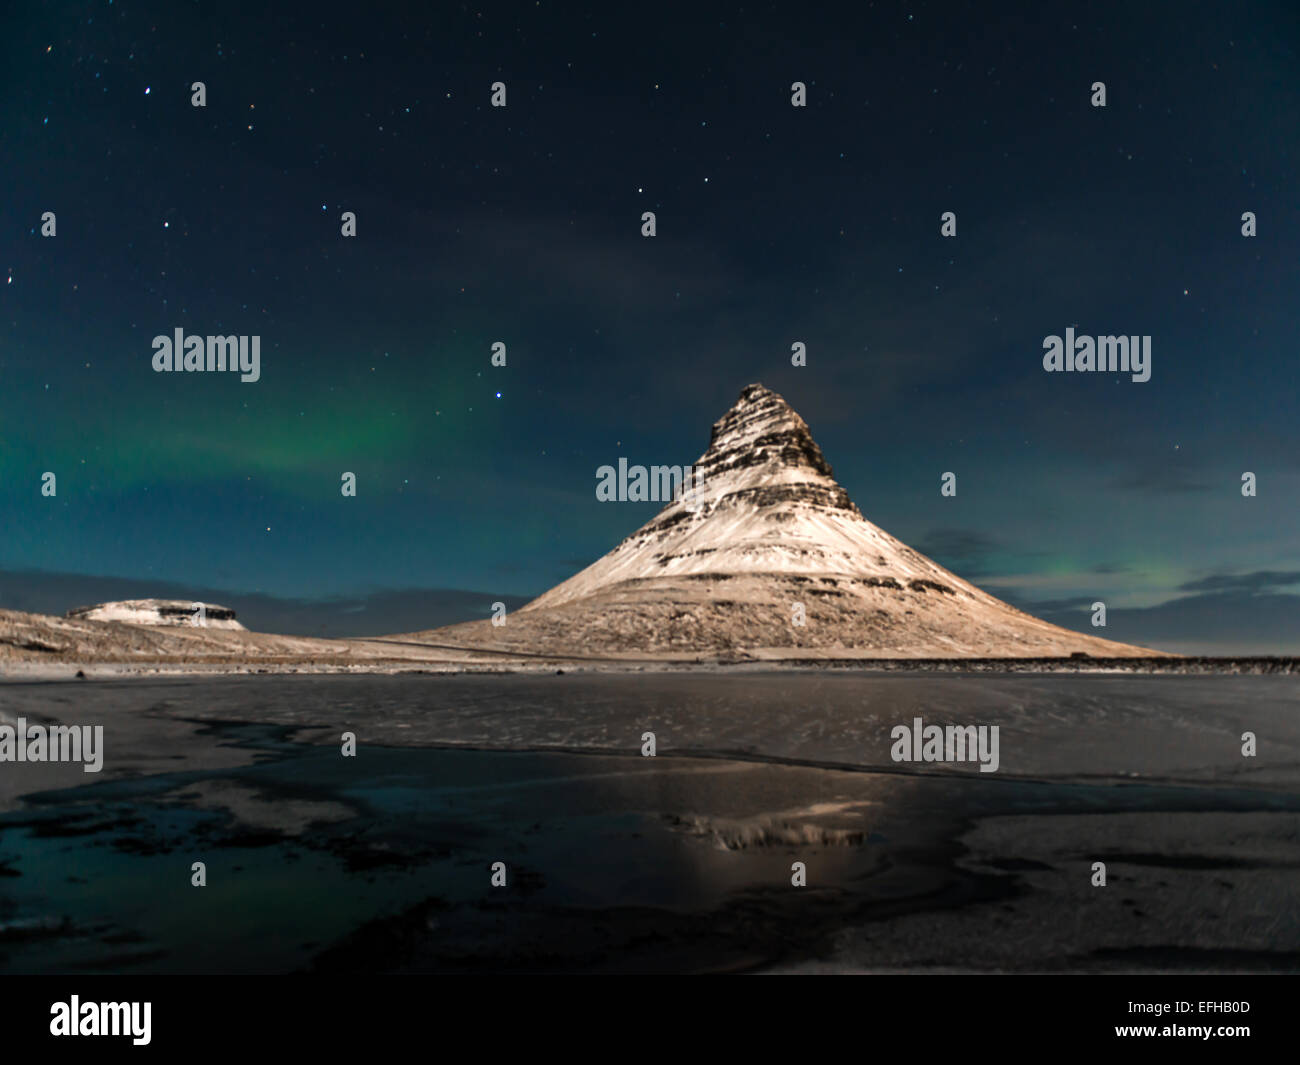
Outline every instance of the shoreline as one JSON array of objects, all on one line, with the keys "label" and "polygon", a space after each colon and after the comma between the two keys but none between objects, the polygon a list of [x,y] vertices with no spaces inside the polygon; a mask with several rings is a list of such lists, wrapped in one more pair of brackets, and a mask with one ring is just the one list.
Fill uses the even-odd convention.
[{"label": "shoreline", "polygon": [[174,677],[328,675],[373,676],[416,675],[460,676],[467,675],[623,674],[630,673],[736,675],[763,673],[815,674],[825,672],[1012,675],[1292,675],[1300,673],[1300,658],[1272,656],[1121,658],[1108,659],[996,658],[907,659],[901,658],[750,658],[730,660],[539,657],[535,659],[510,659],[496,661],[379,659],[357,661],[283,660],[214,661],[157,659],[146,661],[54,661],[22,660],[6,662],[0,668],[0,683]]}]

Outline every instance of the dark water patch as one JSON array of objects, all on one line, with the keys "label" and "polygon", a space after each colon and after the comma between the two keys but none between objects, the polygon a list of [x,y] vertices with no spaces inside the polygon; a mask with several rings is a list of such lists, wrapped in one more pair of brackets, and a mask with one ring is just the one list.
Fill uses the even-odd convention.
[{"label": "dark water patch", "polygon": [[143,942],[143,937],[138,932],[130,931],[113,932],[100,936],[100,942],[113,946],[124,945]]},{"label": "dark water patch", "polygon": [[990,866],[1007,872],[1050,871],[1053,867],[1045,863],[1030,859],[1018,858],[996,858],[984,863]]},{"label": "dark water patch", "polygon": [[1282,869],[1300,869],[1300,863],[1295,862],[1194,855],[1119,852],[1107,851],[1103,856],[1106,861],[1118,864],[1123,863],[1184,870],[1213,870],[1222,869],[1245,870]]},{"label": "dark water patch", "polygon": [[101,956],[97,955],[73,960],[69,967],[73,972],[107,972],[142,971],[146,968],[152,971],[157,971],[168,957],[168,952],[164,950],[113,953]]},{"label": "dark water patch", "polygon": [[142,817],[122,813],[107,817],[103,811],[80,811],[74,810],[41,813],[36,816],[5,819],[6,826],[16,828],[27,827],[34,838],[51,839],[101,835],[107,832],[127,830],[142,823]]},{"label": "dark water patch", "polygon": [[[614,942],[631,932],[671,945],[661,955],[681,960],[693,931],[718,923],[696,946],[698,967],[734,966],[772,957],[788,935],[809,945],[818,936],[776,926],[834,909],[841,917],[858,910],[851,897],[866,884],[884,905],[912,896],[931,899],[952,877],[931,851],[922,863],[872,828],[836,825],[874,810],[869,777],[801,768],[706,761],[409,749],[366,749],[363,762],[342,759],[334,749],[290,745],[276,762],[217,772],[107,781],[33,796],[36,811],[0,816],[0,836],[8,862],[21,873],[60,869],[76,877],[46,878],[9,897],[20,913],[45,915],[65,932],[38,951],[9,951],[7,971],[69,971],[119,965],[135,971],[283,971],[310,965],[302,944],[339,942],[386,911],[402,913],[434,896],[452,908],[456,942],[471,943],[493,927],[478,956],[503,959],[517,935],[517,968],[586,963],[596,950],[592,940],[557,931],[581,923]],[[243,826],[236,812],[191,806],[197,800],[265,795],[271,808],[329,801],[349,812],[338,822],[309,824],[295,833]],[[427,946],[413,968],[462,967],[458,954]],[[811,890],[789,887],[793,857],[811,863]],[[91,944],[76,929],[99,922],[116,940]],[[506,862],[510,884],[499,892],[489,885],[491,864]],[[59,814],[71,814],[80,829],[71,835],[46,831]],[[810,802],[829,786],[847,792],[823,812]],[[737,850],[720,844],[721,837],[749,832],[757,846]],[[207,865],[208,887],[190,886],[190,862]],[[761,919],[777,924],[749,935],[738,931]],[[738,940],[720,952],[709,946],[721,937]],[[390,965],[372,952],[367,966]],[[830,821],[803,830],[801,820]],[[666,924],[654,933],[649,914]],[[791,811],[768,820],[770,808]]]},{"label": "dark water patch", "polygon": [[50,938],[67,936],[75,929],[71,920],[67,918],[47,918],[30,918],[0,921],[0,944],[8,945]]},{"label": "dark water patch", "polygon": [[312,960],[305,971],[317,973],[368,972],[393,973],[697,973],[745,971],[832,953],[835,937],[847,924],[881,921],[906,913],[945,909],[1017,895],[1018,889],[999,878],[945,871],[928,853],[924,872],[905,861],[883,865],[893,883],[874,897],[861,884],[818,888],[767,887],[733,893],[717,905],[703,910],[613,904],[598,909],[549,905],[530,899],[526,887],[458,905],[443,898],[426,899],[398,915],[368,923]]},{"label": "dark water patch", "polygon": [[1213,972],[1233,971],[1252,972],[1300,972],[1300,952],[1287,951],[1208,949],[1168,945],[1154,945],[1129,948],[1102,948],[1071,960],[1075,968],[1087,968],[1090,963],[1101,963],[1107,968],[1159,969]]}]

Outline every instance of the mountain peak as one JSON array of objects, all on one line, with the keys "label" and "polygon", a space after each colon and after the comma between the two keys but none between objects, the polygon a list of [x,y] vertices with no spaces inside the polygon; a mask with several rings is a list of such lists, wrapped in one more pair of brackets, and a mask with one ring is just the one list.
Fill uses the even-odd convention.
[{"label": "mountain peak", "polygon": [[696,461],[686,487],[692,486],[603,558],[524,607],[525,611],[577,600],[617,583],[663,577],[701,579],[714,574],[839,574],[875,578],[902,576],[930,580],[950,575],[867,522],[841,486],[804,421],[781,395],[757,382],[743,388],[736,402],[713,424],[709,448]]},{"label": "mountain peak", "polygon": [[743,387],[733,408],[773,401],[794,413],[782,396],[773,390],[768,388],[760,382],[753,382]]},{"label": "mountain peak", "polygon": [[[734,405],[712,426],[709,449],[697,461],[694,468],[708,512],[714,508],[749,503],[767,506],[802,503],[860,514],[845,490],[834,481],[833,471],[810,432],[808,426],[781,395],[756,382],[745,387]],[[667,517],[681,504],[672,504],[661,517]]]},{"label": "mountain peak", "polygon": [[769,432],[796,429],[808,435],[808,426],[781,395],[759,383],[753,383],[745,387],[732,407],[713,425],[710,445],[711,449],[722,436],[758,436]]}]

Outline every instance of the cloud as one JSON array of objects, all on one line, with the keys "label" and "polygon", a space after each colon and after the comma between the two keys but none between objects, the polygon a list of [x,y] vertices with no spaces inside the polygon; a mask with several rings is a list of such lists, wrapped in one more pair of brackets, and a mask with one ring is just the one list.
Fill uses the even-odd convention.
[{"label": "cloud", "polygon": [[1018,608],[1044,618],[1049,614],[1054,615],[1091,610],[1094,603],[1099,601],[1097,595],[1068,597],[1051,600],[1030,601],[1018,600],[1005,596],[999,596]]},{"label": "cloud", "polygon": [[927,533],[917,548],[927,554],[944,554],[950,557],[958,557],[967,558],[988,553],[996,549],[998,545],[994,539],[976,530],[959,528],[939,528]]},{"label": "cloud", "polygon": [[1182,596],[1154,606],[1135,608],[1108,607],[1106,627],[1092,627],[1088,596],[1036,602],[1019,599],[1012,604],[1029,613],[1070,630],[1117,641],[1183,654],[1202,655],[1300,655],[1300,595],[1263,592],[1253,588]]},{"label": "cloud", "polygon": [[915,550],[966,577],[972,578],[990,572],[987,562],[995,553],[1005,550],[998,541],[975,529],[949,527],[930,530],[915,545]]},{"label": "cloud", "polygon": [[1276,589],[1300,583],[1300,571],[1272,571],[1262,570],[1243,574],[1218,574],[1185,583],[1179,586],[1180,591],[1213,593],[1232,592],[1256,593],[1271,589]]},{"label": "cloud", "polygon": [[1167,467],[1151,467],[1130,472],[1127,476],[1112,481],[1108,487],[1118,491],[1128,491],[1152,495],[1186,494],[1212,491],[1216,486],[1194,478],[1185,470],[1171,469]]}]

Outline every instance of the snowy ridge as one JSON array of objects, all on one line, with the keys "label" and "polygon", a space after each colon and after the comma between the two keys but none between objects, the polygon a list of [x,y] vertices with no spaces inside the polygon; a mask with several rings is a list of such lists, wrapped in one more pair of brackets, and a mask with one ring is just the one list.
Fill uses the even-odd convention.
[{"label": "snowy ridge", "polygon": [[[191,626],[227,630],[246,631],[244,626],[236,620],[235,611],[228,607],[212,604],[175,600],[153,599],[140,599],[108,602],[69,610],[66,615],[68,619],[113,622],[153,626]],[[199,605],[203,608],[201,616],[198,610]]]}]

